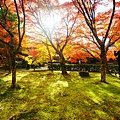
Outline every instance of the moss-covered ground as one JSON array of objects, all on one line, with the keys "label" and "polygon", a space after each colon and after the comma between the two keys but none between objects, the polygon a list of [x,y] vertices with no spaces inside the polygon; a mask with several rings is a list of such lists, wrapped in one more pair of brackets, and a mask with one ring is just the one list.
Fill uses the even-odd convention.
[{"label": "moss-covered ground", "polygon": [[69,76],[62,76],[60,72],[56,72],[52,73],[49,71],[45,71],[47,72],[17,72],[17,82],[18,86],[14,89],[11,88],[11,75],[5,76],[1,74],[0,77],[0,120],[56,120],[120,120],[120,80],[116,77],[109,75],[107,75],[107,83],[103,83],[99,82],[100,80],[100,73],[90,73],[90,77],[86,78],[82,78],[80,77],[78,72],[69,72]]}]

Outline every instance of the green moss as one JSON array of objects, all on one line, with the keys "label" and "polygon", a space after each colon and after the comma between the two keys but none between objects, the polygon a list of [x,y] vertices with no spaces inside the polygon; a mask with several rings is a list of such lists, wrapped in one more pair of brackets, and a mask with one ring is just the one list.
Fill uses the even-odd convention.
[{"label": "green moss", "polygon": [[78,72],[68,72],[70,76],[63,76],[57,71],[53,73],[52,73],[48,71],[46,72],[18,72],[17,75],[17,83],[19,87],[20,88],[12,89],[10,88],[11,84],[11,75],[2,78],[2,82],[0,82],[0,118],[1,120],[5,120],[10,118],[13,117],[13,119],[20,119],[31,120],[35,119],[40,120],[75,120],[92,120],[96,119],[97,120],[101,119],[110,120],[113,118],[120,118],[120,94],[119,96],[120,90],[120,80],[115,77],[108,75],[106,77],[108,84],[99,82],[100,80],[100,73],[89,73],[91,77],[82,78],[80,77]]}]

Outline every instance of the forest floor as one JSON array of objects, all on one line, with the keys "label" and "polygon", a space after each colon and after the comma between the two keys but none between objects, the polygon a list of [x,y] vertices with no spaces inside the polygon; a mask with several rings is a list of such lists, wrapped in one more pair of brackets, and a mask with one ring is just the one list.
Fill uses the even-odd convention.
[{"label": "forest floor", "polygon": [[117,77],[109,75],[106,76],[107,83],[101,83],[100,80],[100,73],[90,73],[90,77],[82,78],[80,77],[78,72],[76,72],[70,71],[68,76],[62,76],[60,72],[57,71],[52,73],[49,71],[42,71],[38,72],[28,71],[21,71],[17,72],[17,87],[14,89],[11,88],[11,75],[5,76],[3,75],[5,74],[0,74],[0,120],[120,120],[120,81]]}]

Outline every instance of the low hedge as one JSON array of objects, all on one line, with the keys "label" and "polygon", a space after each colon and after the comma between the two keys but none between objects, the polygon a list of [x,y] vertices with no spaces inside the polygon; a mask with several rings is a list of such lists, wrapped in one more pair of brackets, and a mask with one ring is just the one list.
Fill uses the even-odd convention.
[{"label": "low hedge", "polygon": [[[100,72],[100,64],[66,64],[66,70],[69,71],[83,71],[96,72]],[[109,64],[108,67],[109,65],[109,70],[112,71],[117,71],[118,67],[118,65],[116,64]],[[53,63],[53,70],[61,70],[60,63]],[[48,63],[48,67],[50,71],[52,68],[50,63]]]}]

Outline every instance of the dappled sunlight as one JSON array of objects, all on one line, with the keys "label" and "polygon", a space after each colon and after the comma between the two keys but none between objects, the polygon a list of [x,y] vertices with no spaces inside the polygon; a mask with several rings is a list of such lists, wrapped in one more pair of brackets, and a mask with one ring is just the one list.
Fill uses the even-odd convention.
[{"label": "dappled sunlight", "polygon": [[89,90],[90,91],[86,91],[86,92],[89,96],[91,100],[100,105],[102,101],[102,100],[98,95],[97,97],[97,93],[96,95],[93,91]]},{"label": "dappled sunlight", "polygon": [[2,78],[4,81],[8,81],[12,80],[11,75],[11,74],[8,75]]},{"label": "dappled sunlight", "polygon": [[102,94],[102,95],[111,97],[113,99],[117,99],[115,98],[120,99],[120,94],[119,96],[120,91],[119,87],[114,86],[116,85],[109,84],[109,86],[105,87],[103,87],[104,91],[100,93]]},{"label": "dappled sunlight", "polygon": [[[104,119],[110,119],[110,120],[115,117],[119,118],[120,114],[120,104],[119,106],[120,99],[119,94],[120,92],[119,87],[117,87],[120,83],[114,79],[115,82],[111,82],[114,80],[110,77],[107,77],[112,80],[109,80],[109,84],[98,82],[97,84],[96,82],[99,77],[99,73],[94,74],[90,73],[91,77],[88,79],[89,78],[84,78],[84,82],[77,72],[69,72],[69,76],[65,77],[61,75],[62,74],[58,71],[54,72],[53,73],[49,71],[43,72],[19,72],[17,73],[19,88],[12,89],[9,87],[12,80],[8,81],[7,81],[11,75],[4,77],[5,81],[1,82],[0,85],[0,119],[1,119],[1,115],[5,115],[2,118],[7,119],[11,116],[15,118],[22,119],[28,119],[30,115],[32,120],[33,119],[46,119],[44,120],[51,119],[64,119],[62,120],[68,119],[68,118],[72,120],[87,119],[91,120]],[[33,113],[30,111],[33,110]]]},{"label": "dappled sunlight", "polygon": [[69,86],[67,81],[57,81],[55,82],[50,84],[48,90],[50,94],[51,99],[53,99],[54,100],[56,95],[60,95],[63,96],[65,91],[65,88]]},{"label": "dappled sunlight", "polygon": [[110,83],[116,87],[116,88],[120,88],[120,80],[116,81],[113,83],[114,82]]},{"label": "dappled sunlight", "polygon": [[[120,82],[117,78],[106,74],[109,72],[119,74],[117,67],[119,67],[118,63],[119,53],[118,51],[120,47],[120,8],[120,0],[47,0],[1,0],[0,3],[0,120],[120,120]],[[104,7],[101,12],[100,9]]]},{"label": "dappled sunlight", "polygon": [[106,117],[110,119],[110,117],[106,112],[99,110],[95,110],[95,112],[100,118],[105,119],[106,119]]},{"label": "dappled sunlight", "polygon": [[19,80],[25,76],[29,74],[29,72],[17,72],[17,75],[16,73],[17,80]]},{"label": "dappled sunlight", "polygon": [[[29,74],[29,72],[17,72],[16,75],[16,79],[19,80],[23,77]],[[12,80],[11,74],[8,75],[4,77],[3,78],[4,81],[8,81]]]}]

